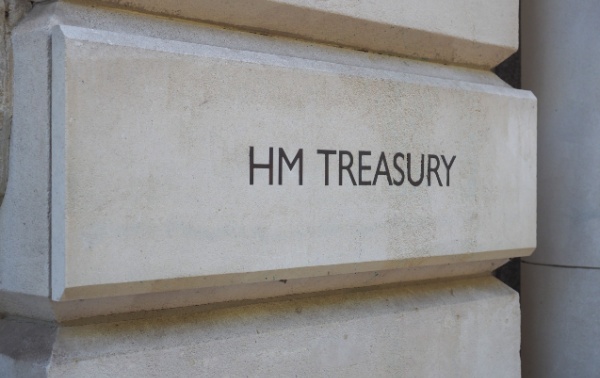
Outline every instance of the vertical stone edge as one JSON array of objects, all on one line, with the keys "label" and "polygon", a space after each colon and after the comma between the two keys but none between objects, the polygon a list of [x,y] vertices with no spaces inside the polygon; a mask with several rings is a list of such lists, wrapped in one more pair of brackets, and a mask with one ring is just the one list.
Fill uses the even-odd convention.
[{"label": "vertical stone edge", "polygon": [[65,131],[66,81],[66,43],[65,36],[61,27],[57,25],[52,28],[51,35],[51,128],[51,153],[50,157],[51,175],[50,189],[51,193],[50,206],[51,217],[50,226],[50,290],[52,300],[56,301],[60,300],[64,293],[66,272],[65,259],[66,246],[65,211],[66,192],[65,177],[66,164],[65,157]]},{"label": "vertical stone edge", "polygon": [[9,64],[9,50],[8,45],[9,37],[6,22],[7,6],[6,1],[0,1],[0,92],[0,207],[2,203],[6,189],[8,169],[8,152],[10,133],[10,118],[7,105],[10,99],[9,88],[9,74],[8,70]]},{"label": "vertical stone edge", "polygon": [[12,62],[13,58],[12,54],[11,33],[12,28],[18,23],[31,8],[31,4],[29,1],[17,0],[0,0],[0,205],[1,207],[6,190],[8,179],[8,159],[10,147],[10,135],[12,120],[12,79],[13,75]]},{"label": "vertical stone edge", "polygon": [[49,182],[50,178],[49,165],[49,128],[50,120],[49,97],[50,93],[49,72],[49,26],[36,17],[39,13],[34,9],[25,18],[14,24],[10,31],[11,56],[12,62],[11,80],[16,90],[12,94],[12,127],[10,141],[10,157],[8,161],[9,178],[0,211],[0,311],[10,313],[20,313],[27,316],[33,316],[39,308],[40,300],[46,300],[49,296]]}]

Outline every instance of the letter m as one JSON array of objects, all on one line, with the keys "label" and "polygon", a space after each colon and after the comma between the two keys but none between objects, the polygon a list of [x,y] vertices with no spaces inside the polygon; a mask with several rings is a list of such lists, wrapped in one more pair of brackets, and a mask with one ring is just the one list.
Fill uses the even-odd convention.
[{"label": "letter m", "polygon": [[283,148],[279,148],[279,168],[278,172],[279,176],[278,180],[278,184],[282,186],[283,180],[283,176],[282,174],[283,168],[284,161],[290,171],[291,171],[297,162],[299,166],[298,169],[299,185],[303,185],[303,149],[299,149],[297,153],[291,162],[290,161]]}]

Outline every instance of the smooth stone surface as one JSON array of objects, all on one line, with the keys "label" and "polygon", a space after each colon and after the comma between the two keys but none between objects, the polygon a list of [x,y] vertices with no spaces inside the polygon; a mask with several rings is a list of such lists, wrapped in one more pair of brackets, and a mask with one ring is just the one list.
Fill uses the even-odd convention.
[{"label": "smooth stone surface", "polygon": [[[150,290],[145,294],[135,294],[114,296],[114,287],[110,286],[95,287],[90,290],[80,289],[75,292],[81,297],[91,297],[90,292],[96,297],[92,298],[60,301],[52,301],[47,298],[0,291],[0,300],[3,312],[32,318],[63,322],[85,318],[89,319],[111,315],[125,316],[123,314],[155,310],[169,310],[179,312],[184,308],[192,308],[198,306],[220,306],[230,303],[251,303],[269,298],[336,290],[355,287],[370,287],[395,283],[404,283],[444,278],[484,275],[504,264],[506,260],[483,261],[425,266],[408,267],[399,269],[373,271],[292,279],[267,280],[262,282],[229,284],[220,276],[220,280],[210,279],[211,286],[198,288],[183,280],[174,280],[163,286],[162,291]],[[149,282],[146,287],[150,287],[153,283]]]},{"label": "smooth stone surface", "polygon": [[600,12],[600,3],[593,1],[583,1],[574,6],[562,1],[530,1],[523,5],[523,30],[522,79],[523,87],[534,91],[539,99],[539,162],[538,181],[539,235],[537,252],[527,259],[534,263],[600,268],[600,254],[597,249],[600,244],[600,168],[600,150],[597,145],[600,140],[600,80],[596,62],[600,61],[600,44],[593,42],[600,31],[597,16]]},{"label": "smooth stone surface", "polygon": [[494,67],[516,51],[518,46],[518,24],[519,2],[515,0],[497,0],[492,2],[483,0],[462,0],[450,2],[442,0],[378,0],[366,2],[356,1],[349,3],[343,0],[328,1],[308,0],[235,0],[231,1],[209,0],[182,1],[178,0],[104,0],[108,4],[179,17],[235,26],[272,34],[279,34],[372,51],[450,63]]},{"label": "smooth stone surface", "polygon": [[12,48],[10,36],[12,29],[31,7],[31,2],[20,0],[4,0],[0,2],[0,13],[4,16],[0,18],[0,204],[1,206],[6,190],[8,171],[8,157],[10,140],[12,117],[12,92]]},{"label": "smooth stone surface", "polygon": [[[8,99],[12,99],[10,87],[10,67],[9,52],[10,50],[7,36],[9,28],[8,27],[6,17],[0,18],[0,110],[0,206],[5,194],[8,170],[8,152],[10,132],[10,106],[7,106]],[[0,11],[4,14],[8,11],[6,1],[0,2]]]},{"label": "smooth stone surface", "polygon": [[[122,295],[164,290],[175,279],[186,279],[192,287],[258,282],[441,263],[505,258],[529,254],[535,245],[535,99],[530,93],[501,87],[317,61],[65,26],[53,30],[52,109],[52,297],[56,300],[102,295],[102,286]],[[456,156],[448,187],[447,175],[431,186],[389,185],[383,176],[377,186],[356,186],[336,184],[337,159],[331,158],[331,185],[324,185],[324,160],[318,149],[349,150],[357,157],[359,149],[372,151],[365,174],[371,179],[381,150],[388,153],[390,170],[394,152]],[[298,173],[285,171],[284,185],[278,185],[275,165],[275,185],[269,185],[266,171],[256,173],[256,184],[249,184],[249,146],[256,148],[256,162],[266,162],[269,147],[284,147],[290,159],[303,147],[303,185],[297,185]]]},{"label": "smooth stone surface", "polygon": [[[491,277],[478,278],[330,294],[186,314],[174,314],[128,320],[110,320],[106,323],[61,325],[56,332],[50,328],[45,332],[52,345],[52,357],[47,366],[47,377],[109,377],[122,376],[125,370],[130,377],[229,376],[294,376],[329,377],[334,376],[357,377],[372,376],[519,377],[519,313],[518,294]],[[9,356],[16,356],[21,343],[14,342],[3,348],[4,338],[0,336],[0,352]],[[0,320],[0,331],[7,320]]]},{"label": "smooth stone surface", "polygon": [[583,377],[592,377],[598,375],[598,362],[600,358],[600,349],[597,344],[600,339],[600,324],[597,319],[600,306],[600,269],[565,268],[522,263],[521,270],[522,343],[523,376],[534,378],[554,378],[570,376]]},{"label": "smooth stone surface", "polygon": [[13,96],[13,110],[8,167],[8,179],[5,197],[0,207],[0,290],[5,291],[23,293],[44,297],[49,297],[50,245],[50,207],[49,203],[50,195],[50,102],[49,61],[48,56],[49,46],[48,31],[36,30],[26,33],[18,33],[18,26],[13,32],[14,81],[18,84]]},{"label": "smooth stone surface", "polygon": [[[170,19],[77,4],[58,2],[38,3],[11,32],[13,48],[14,80],[18,89],[14,97],[12,123],[14,128],[10,140],[10,159],[7,163],[10,177],[6,195],[0,209],[0,292],[8,296],[23,295],[16,303],[45,303],[49,295],[50,221],[49,217],[50,121],[50,30],[57,24],[71,24],[96,29],[116,31],[127,34],[139,34],[176,41],[191,42],[317,60],[438,77],[454,80],[466,80],[486,84],[501,85],[501,81],[489,72],[420,62],[295,41],[289,39],[237,32],[190,22],[177,22]],[[16,22],[18,5],[29,6],[29,1],[9,2],[9,26]],[[23,315],[46,312],[47,304],[37,308],[29,308]],[[11,303],[0,301],[0,308],[12,307]]]}]

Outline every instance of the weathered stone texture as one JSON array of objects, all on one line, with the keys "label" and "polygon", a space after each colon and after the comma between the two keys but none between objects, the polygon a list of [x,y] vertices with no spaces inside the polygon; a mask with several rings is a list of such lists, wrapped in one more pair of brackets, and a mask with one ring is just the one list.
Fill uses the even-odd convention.
[{"label": "weathered stone texture", "polygon": [[18,22],[31,7],[30,2],[21,0],[0,0],[0,206],[4,197],[8,176],[8,159],[10,134],[12,119],[12,56],[10,36],[12,27]]}]

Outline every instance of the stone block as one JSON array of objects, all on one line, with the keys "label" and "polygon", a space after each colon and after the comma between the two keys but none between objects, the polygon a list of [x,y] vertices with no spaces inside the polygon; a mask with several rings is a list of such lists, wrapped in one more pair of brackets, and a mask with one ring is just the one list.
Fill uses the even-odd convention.
[{"label": "stone block", "polygon": [[50,203],[50,119],[49,44],[48,31],[36,30],[25,34],[17,33],[12,35],[14,67],[14,81],[16,85],[12,101],[12,127],[10,131],[9,159],[7,163],[8,177],[5,196],[0,207],[0,288],[4,291],[14,292],[45,297],[49,296],[50,244]]},{"label": "stone block", "polygon": [[235,0],[231,1],[209,0],[182,1],[178,0],[104,0],[109,4],[153,13],[174,15],[219,24],[230,25],[266,34],[278,34],[370,51],[463,65],[494,67],[515,52],[518,46],[518,24],[519,4],[518,0],[497,0],[492,2],[483,0],[463,0],[450,2],[442,0],[381,0],[349,3],[343,0],[327,1],[305,0]]},{"label": "stone block", "polygon": [[[427,279],[482,274],[495,268],[509,257],[527,255],[535,246],[535,99],[530,93],[509,88],[490,72],[360,52],[277,37],[267,37],[207,25],[73,3],[55,2],[38,4],[13,32],[16,86],[8,190],[0,211],[0,308],[5,312],[38,318],[64,320],[110,313],[168,308]],[[273,147],[273,184],[269,185],[269,169],[257,167],[250,185],[250,146],[256,164],[266,164]],[[293,162],[300,148],[302,152],[302,186],[299,182],[300,160]],[[328,186],[325,182],[325,157],[328,161]],[[408,153],[411,157],[411,181],[408,177]]]},{"label": "stone block", "polygon": [[52,46],[52,293],[55,300],[144,293],[163,290],[254,283],[463,261],[498,259],[530,253],[535,244],[535,99],[530,93],[501,87],[261,53],[66,26],[54,28]]},{"label": "stone block", "polygon": [[[50,377],[107,377],[122,376],[124,371],[130,377],[233,376],[387,377],[391,376],[414,377],[519,377],[519,303],[517,294],[492,277],[486,277],[365,290],[344,291],[302,298],[288,298],[278,301],[199,311],[192,308],[157,313],[55,325],[11,318],[0,320],[0,366],[10,366],[7,375]],[[26,347],[29,341],[36,341],[36,348]]]},{"label": "stone block", "polygon": [[0,28],[0,206],[2,203],[6,190],[8,171],[8,159],[10,135],[12,119],[12,51],[10,39],[11,30],[16,24],[27,12],[31,7],[31,3],[23,0],[2,0],[0,3]]}]

